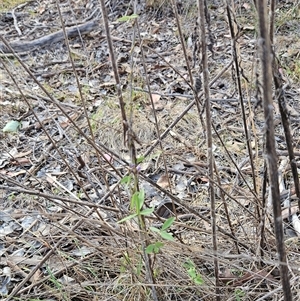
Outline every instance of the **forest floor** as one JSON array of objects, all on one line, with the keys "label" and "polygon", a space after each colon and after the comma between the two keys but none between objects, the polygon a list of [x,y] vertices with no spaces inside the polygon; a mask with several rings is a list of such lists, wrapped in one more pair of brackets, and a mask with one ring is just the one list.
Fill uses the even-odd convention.
[{"label": "forest floor", "polygon": [[[99,19],[99,24],[87,33],[69,40],[69,52],[65,42],[46,43],[41,47],[32,47],[29,42],[62,30],[62,26],[55,0],[24,2],[13,9],[0,13],[0,34],[8,41],[29,46],[16,55],[0,53],[0,226],[0,296],[7,300],[153,300],[154,287],[159,300],[214,300],[216,291],[214,264],[216,257],[219,261],[219,290],[222,300],[283,300],[279,276],[271,209],[267,195],[262,195],[265,175],[264,155],[264,120],[257,34],[257,16],[252,1],[235,1],[234,15],[238,31],[236,38],[242,95],[239,96],[228,21],[223,1],[209,1],[210,24],[208,28],[211,111],[214,126],[213,143],[218,251],[215,257],[212,241],[210,196],[208,186],[205,110],[201,88],[198,92],[200,103],[196,105],[187,64],[196,83],[202,78],[196,7],[193,1],[178,1],[177,7],[186,48],[186,63],[172,6],[166,2],[148,1],[137,6],[139,38],[132,19],[123,22],[118,19],[133,13],[129,1],[106,1],[106,5],[126,110],[132,121],[132,128],[136,136],[136,151],[141,161],[139,165],[140,187],[145,193],[145,206],[155,207],[154,215],[146,216],[147,240],[133,217],[122,224],[117,222],[132,213],[130,206],[132,183],[124,180],[133,167],[130,163],[130,153],[123,140],[123,125],[113,72],[98,1],[88,0],[59,1],[63,21],[66,28]],[[294,142],[296,161],[300,164],[299,127],[300,36],[300,9],[298,1],[282,1],[277,8],[275,50],[279,61]],[[287,150],[278,107],[274,101],[275,128],[283,208],[285,222],[291,213],[297,214],[297,207],[289,201],[293,192]],[[291,276],[290,281],[295,300],[300,299],[299,276],[300,265],[297,234],[293,228],[285,226],[286,248]],[[154,286],[150,284],[144,249],[149,242],[159,249],[149,255]],[[167,231],[173,239],[159,232],[165,219],[175,214],[176,220]],[[250,135],[250,144],[246,140],[241,102],[245,110],[247,129]],[[261,228],[261,214],[266,208],[265,229]]]}]

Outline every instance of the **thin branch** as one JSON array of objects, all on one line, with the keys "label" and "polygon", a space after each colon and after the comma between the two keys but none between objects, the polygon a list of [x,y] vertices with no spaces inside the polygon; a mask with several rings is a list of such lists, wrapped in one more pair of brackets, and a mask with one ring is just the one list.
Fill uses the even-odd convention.
[{"label": "thin branch", "polygon": [[112,67],[116,84],[117,96],[118,96],[121,113],[123,125],[123,133],[124,145],[126,141],[126,137],[128,130],[129,126],[128,123],[125,110],[125,103],[123,99],[121,86],[117,63],[115,56],[113,44],[108,21],[108,17],[106,8],[104,0],[100,0],[102,14],[103,22],[106,34],[109,51]]},{"label": "thin branch", "polygon": [[[246,139],[247,149],[250,160],[251,170],[252,171],[253,187],[255,192],[257,195],[257,187],[256,182],[255,169],[253,159],[251,143],[251,139],[248,128],[243,96],[241,81],[241,77],[240,66],[238,55],[236,40],[237,36],[237,32],[235,32],[234,24],[232,18],[232,10],[231,12],[229,1],[227,1],[226,10],[227,8],[227,15],[229,23],[229,27],[231,36],[232,46],[232,51],[235,68],[236,75],[236,79],[238,90],[238,92],[240,103],[242,114],[242,116],[244,131]],[[258,217],[260,214],[258,207],[258,204],[256,204],[257,206],[257,211]]]},{"label": "thin branch", "polygon": [[221,300],[219,285],[219,266],[217,254],[218,253],[217,238],[217,230],[215,208],[215,203],[214,176],[214,159],[213,155],[212,132],[211,107],[210,99],[209,82],[208,60],[207,49],[206,37],[205,22],[205,10],[207,10],[207,4],[205,0],[198,0],[198,4],[200,25],[201,42],[202,56],[203,78],[204,96],[205,101],[206,119],[207,152],[208,163],[209,181],[210,198],[211,208],[211,220],[212,234],[213,250],[215,255],[214,258],[215,285],[216,296],[216,300],[219,301]]},{"label": "thin branch", "polygon": [[272,199],[274,224],[276,240],[277,250],[279,257],[279,262],[281,278],[284,294],[284,300],[289,301],[293,300],[289,280],[288,269],[283,234],[283,226],[281,212],[281,208],[280,195],[278,181],[278,172],[274,128],[273,106],[272,93],[272,57],[270,37],[267,25],[268,25],[267,10],[267,0],[261,0],[256,3],[257,7],[259,20],[261,56],[263,85],[263,102],[265,122],[266,148],[266,158],[268,166],[268,173],[270,184],[270,191]]}]

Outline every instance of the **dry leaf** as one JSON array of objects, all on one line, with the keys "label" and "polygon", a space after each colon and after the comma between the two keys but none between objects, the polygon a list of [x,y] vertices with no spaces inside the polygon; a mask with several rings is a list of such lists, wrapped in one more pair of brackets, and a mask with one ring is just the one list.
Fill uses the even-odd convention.
[{"label": "dry leaf", "polygon": [[157,184],[163,188],[167,188],[169,185],[169,183],[168,178],[166,174],[164,174],[158,179]]},{"label": "dry leaf", "polygon": [[34,275],[30,278],[30,282],[33,283],[35,283],[39,281],[43,275],[42,271],[39,269],[33,274]]},{"label": "dry leaf", "polygon": [[164,109],[164,105],[162,104],[160,100],[161,96],[158,94],[151,94],[153,102],[154,108],[156,111],[160,111]]}]

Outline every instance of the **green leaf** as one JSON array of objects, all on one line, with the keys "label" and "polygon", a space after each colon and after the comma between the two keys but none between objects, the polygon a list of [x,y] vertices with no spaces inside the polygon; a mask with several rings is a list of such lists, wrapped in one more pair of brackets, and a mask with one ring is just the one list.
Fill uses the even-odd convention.
[{"label": "green leaf", "polygon": [[175,219],[175,217],[170,217],[172,218],[168,218],[164,223],[161,230],[165,230],[169,228],[173,223]]},{"label": "green leaf", "polygon": [[21,123],[17,121],[12,120],[8,122],[3,129],[3,132],[17,132],[18,128],[20,127]]},{"label": "green leaf", "polygon": [[164,244],[161,242],[156,242],[155,244],[151,244],[147,246],[145,250],[147,254],[155,253],[156,255],[160,250],[162,246],[163,248]]},{"label": "green leaf", "polygon": [[189,276],[195,284],[200,285],[204,283],[204,281],[201,275],[202,274],[197,273],[196,267],[193,261],[189,259],[187,259],[183,266],[187,269],[187,272]]},{"label": "green leaf", "polygon": [[131,179],[132,179],[130,175],[126,176],[125,176],[121,179],[120,183],[123,184],[129,185],[131,181]]},{"label": "green leaf", "polygon": [[153,251],[155,247],[155,245],[153,244],[151,244],[147,246],[145,250],[146,253],[148,254],[155,253]]},{"label": "green leaf", "polygon": [[154,252],[157,253],[159,252],[160,248],[164,246],[165,245],[161,242],[157,242],[156,241],[155,246]]},{"label": "green leaf", "polygon": [[140,191],[137,191],[137,198],[136,209],[137,207],[140,211],[141,210],[144,204],[145,198],[145,192],[142,188]]},{"label": "green leaf", "polygon": [[137,14],[133,14],[129,16],[124,16],[117,19],[118,22],[124,22],[134,19],[135,19],[139,16]]},{"label": "green leaf", "polygon": [[159,233],[160,233],[160,230],[154,227],[150,226],[149,229],[154,232]]},{"label": "green leaf", "polygon": [[145,157],[143,156],[139,156],[141,157],[138,157],[136,161],[137,161],[137,165],[138,164],[144,161]]},{"label": "green leaf", "polygon": [[139,192],[138,191],[136,192],[132,195],[131,201],[131,205],[130,208],[136,210],[136,209],[138,206],[139,199],[138,196]]},{"label": "green leaf", "polygon": [[145,195],[144,190],[139,190],[141,191],[137,191],[132,195],[130,208],[134,210],[139,214],[139,212],[142,207],[144,203],[144,201]]},{"label": "green leaf", "polygon": [[197,277],[197,274],[195,268],[189,268],[191,269],[187,269],[189,270],[187,271],[190,277],[193,279]]},{"label": "green leaf", "polygon": [[137,213],[130,215],[124,218],[117,222],[117,223],[121,223],[125,221],[129,220],[137,216]]},{"label": "green leaf", "polygon": [[139,192],[138,197],[139,201],[138,205],[139,203],[139,209],[141,209],[144,203],[145,197],[145,193],[143,189],[142,188]]},{"label": "green leaf", "polygon": [[174,237],[172,236],[173,235],[165,231],[159,231],[159,233],[161,236],[163,238],[167,240],[173,241],[174,239]]},{"label": "green leaf", "polygon": [[195,268],[195,264],[193,263],[194,262],[189,259],[188,258],[184,264],[184,267],[188,269],[191,268]]},{"label": "green leaf", "polygon": [[141,215],[145,215],[148,216],[152,214],[155,208],[153,207],[145,209],[140,212]]},{"label": "green leaf", "polygon": [[245,292],[239,289],[236,289],[234,293],[236,298],[236,301],[241,301],[241,298],[239,297],[244,297],[245,296]]},{"label": "green leaf", "polygon": [[204,282],[202,277],[200,277],[202,276],[198,274],[195,278],[193,278],[194,283],[198,285],[202,285]]}]

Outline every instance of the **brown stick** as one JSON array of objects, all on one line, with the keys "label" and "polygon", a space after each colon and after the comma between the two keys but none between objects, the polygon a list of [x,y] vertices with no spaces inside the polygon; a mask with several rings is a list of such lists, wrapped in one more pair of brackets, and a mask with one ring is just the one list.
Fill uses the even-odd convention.
[{"label": "brown stick", "polygon": [[[10,42],[10,45],[16,53],[23,52],[28,52],[33,50],[39,47],[43,47],[51,45],[51,44],[64,41],[64,37],[63,30],[58,31],[50,34],[31,41],[21,41],[19,40]],[[93,30],[99,27],[99,20],[95,20],[89,21],[80,25],[76,25],[68,28],[66,28],[67,38],[71,38],[75,37],[79,35],[87,34]],[[7,53],[12,53],[11,50],[2,43],[0,43],[0,52]]]}]

